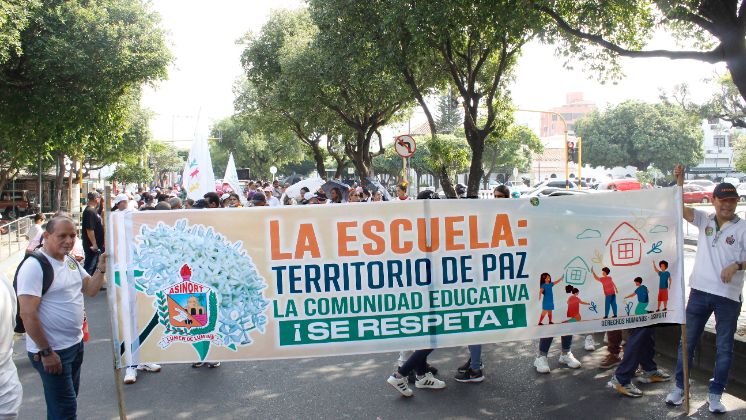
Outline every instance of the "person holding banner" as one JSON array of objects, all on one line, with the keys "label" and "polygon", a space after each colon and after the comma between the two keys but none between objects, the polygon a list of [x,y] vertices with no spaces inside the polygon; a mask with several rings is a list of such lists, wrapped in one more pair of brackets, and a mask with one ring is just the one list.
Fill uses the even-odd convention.
[{"label": "person holding banner", "polygon": [[[540,277],[540,295],[543,295],[542,308],[542,313],[539,325],[542,325],[543,315],[548,312],[549,316],[549,324],[552,324],[551,317],[551,311],[554,310],[554,305],[552,289],[554,285],[562,281],[563,276],[552,282],[550,273],[542,273]],[[540,338],[539,354],[533,363],[538,373],[550,373],[550,368],[548,362],[548,352],[554,337]],[[566,335],[561,337],[561,354],[559,358],[559,363],[567,365],[569,368],[576,369],[581,367],[581,363],[576,359],[570,350],[572,343],[572,335]]]},{"label": "person holding banner", "polygon": [[[709,318],[714,312],[716,321],[716,358],[713,375],[709,385],[708,400],[709,410],[714,413],[725,413],[727,409],[720,399],[725,389],[732,360],[735,333],[743,299],[742,293],[744,285],[744,260],[746,260],[746,224],[734,213],[740,196],[735,187],[729,183],[721,183],[713,190],[713,200],[714,214],[709,214],[701,210],[683,206],[683,218],[699,228],[697,253],[694,266],[690,279],[690,292],[686,308],[686,343],[680,343],[676,371],[676,386],[666,397],[666,403],[679,406],[684,400],[684,374],[682,344],[687,346],[689,367],[691,365],[694,352]],[[677,165],[674,171],[678,186],[683,186],[684,172],[682,165]]]},{"label": "person holding banner", "polygon": [[54,270],[54,279],[46,293],[42,293],[43,270],[40,262],[32,258],[25,260],[17,270],[17,284],[20,315],[27,333],[26,347],[31,364],[38,372],[42,380],[47,409],[47,417],[53,419],[76,418],[81,365],[83,361],[83,341],[84,295],[92,297],[98,293],[105,279],[107,254],[101,254],[93,275],[88,275],[80,265],[67,255],[75,244],[77,233],[74,221],[67,216],[55,216],[48,222],[44,235],[42,252]]}]

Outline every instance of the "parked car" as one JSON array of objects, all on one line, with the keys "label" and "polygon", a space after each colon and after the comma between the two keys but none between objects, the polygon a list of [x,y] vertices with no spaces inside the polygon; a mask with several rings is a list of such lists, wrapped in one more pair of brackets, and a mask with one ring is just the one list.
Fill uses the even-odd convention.
[{"label": "parked car", "polygon": [[[543,181],[535,185],[535,188],[547,187],[558,188],[566,188],[566,185],[569,185],[569,188],[577,189],[577,184],[572,181],[567,182],[563,179],[552,178],[548,180]],[[584,180],[581,185],[584,184]]]},{"label": "parked car", "polygon": [[739,201],[742,202],[746,202],[746,183],[739,183],[741,184],[737,184],[736,189],[737,187],[737,192],[739,195]]},{"label": "parked car", "polygon": [[686,180],[684,181],[684,185],[697,185],[702,187],[710,191],[714,190],[716,183],[710,180],[706,179],[695,179],[693,180]]},{"label": "parked car", "polygon": [[529,191],[530,189],[524,182],[520,181],[509,181],[504,184],[505,185],[509,188],[511,192],[515,192],[516,191],[522,194],[523,193]]},{"label": "parked car", "polygon": [[709,190],[699,185],[693,184],[685,184],[683,187],[683,197],[684,203],[708,203],[712,201],[713,194],[712,190]]},{"label": "parked car", "polygon": [[30,192],[27,190],[5,190],[0,195],[0,210],[6,219],[13,219],[35,213],[38,211],[35,194]]},{"label": "parked car", "polygon": [[591,193],[592,192],[588,190],[566,189],[559,189],[547,195],[549,196],[547,197],[567,196],[578,195],[587,195]]},{"label": "parked car", "polygon": [[624,178],[622,179],[617,179],[606,182],[599,183],[595,188],[599,190],[619,191],[640,190],[642,187],[641,183],[635,179],[631,178]]}]

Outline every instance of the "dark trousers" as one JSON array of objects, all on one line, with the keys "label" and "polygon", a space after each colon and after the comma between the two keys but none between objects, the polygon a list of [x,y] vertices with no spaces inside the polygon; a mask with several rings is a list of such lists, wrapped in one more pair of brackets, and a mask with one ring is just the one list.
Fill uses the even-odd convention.
[{"label": "dark trousers", "polygon": [[97,266],[99,257],[99,253],[93,251],[88,247],[84,247],[84,254],[85,258],[84,262],[83,267],[89,275],[93,275],[93,273]]},{"label": "dark trousers", "polygon": [[621,350],[622,334],[622,330],[615,330],[611,331],[607,331],[607,349],[609,353],[618,356]]},{"label": "dark trousers", "polygon": [[655,348],[654,327],[644,327],[631,330],[624,349],[624,357],[615,372],[615,376],[622,385],[628,384],[634,376],[638,365],[646,372],[651,372],[657,370],[657,365],[654,360]]},{"label": "dark trousers", "polygon": [[412,354],[402,366],[398,369],[398,373],[404,376],[409,375],[410,371],[414,370],[417,375],[420,376],[424,375],[426,372],[427,361],[427,357],[434,349],[425,349],[423,350],[415,350]]},{"label": "dark trousers", "polygon": [[[547,337],[545,338],[541,338],[539,344],[539,352],[542,354],[547,354],[553,341],[553,337]],[[561,343],[562,351],[566,352],[570,351],[572,343],[572,335],[561,336]]]},{"label": "dark trousers", "polygon": [[62,365],[62,373],[58,375],[52,375],[45,371],[41,360],[35,360],[36,354],[27,353],[33,366],[40,374],[43,386],[47,410],[47,420],[62,420],[77,419],[77,396],[79,391],[80,377],[80,370],[83,360],[84,350],[83,341],[73,346],[56,352],[60,357]]}]

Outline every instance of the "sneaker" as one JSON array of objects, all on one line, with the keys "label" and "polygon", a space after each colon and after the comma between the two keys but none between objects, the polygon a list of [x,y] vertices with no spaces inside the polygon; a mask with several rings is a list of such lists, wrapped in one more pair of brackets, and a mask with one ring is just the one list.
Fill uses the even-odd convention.
[{"label": "sneaker", "polygon": [[585,339],[584,348],[587,351],[594,351],[595,349],[596,344],[592,335],[587,335]]},{"label": "sneaker", "polygon": [[413,391],[409,387],[407,383],[407,378],[403,377],[399,378],[392,374],[387,380],[387,384],[388,383],[399,391],[402,395],[406,397],[410,397],[413,395]]},{"label": "sneaker", "polygon": [[136,382],[137,376],[137,368],[133,367],[127,367],[126,370],[124,378],[124,383],[127,384],[133,384]]},{"label": "sneaker", "polygon": [[[468,359],[467,362],[462,365],[458,367],[457,372],[459,373],[463,373],[469,370],[470,370],[471,363],[471,359]],[[480,365],[479,370],[483,370],[484,367],[482,362],[480,362]]]},{"label": "sneaker", "polygon": [[567,365],[569,368],[576,369],[581,367],[581,362],[578,361],[571,352],[569,352],[565,354],[561,354],[559,358],[559,363]]},{"label": "sneaker", "polygon": [[623,385],[619,382],[614,374],[606,385],[623,395],[634,398],[641,397],[643,394],[641,390],[640,390],[631,382],[627,384]]},{"label": "sneaker", "polygon": [[194,368],[200,368],[204,366],[206,364],[202,362],[197,362],[199,363],[192,363],[191,367]]},{"label": "sneaker", "polygon": [[481,382],[485,379],[481,369],[475,370],[467,369],[467,371],[459,373],[455,376],[455,380],[459,382],[466,383],[472,382],[476,383]]},{"label": "sneaker", "polygon": [[721,401],[721,395],[717,394],[709,393],[708,396],[708,403],[710,412],[719,414],[726,413],[727,409]]},{"label": "sneaker", "polygon": [[600,370],[601,369],[608,369],[617,366],[621,363],[621,358],[617,355],[609,353],[606,357],[605,357],[599,365]]},{"label": "sneaker", "polygon": [[222,362],[218,362],[210,363],[212,362],[207,362],[205,363],[208,368],[216,368],[220,367],[221,363]]},{"label": "sneaker", "polygon": [[160,372],[162,367],[158,364],[152,363],[142,363],[144,364],[140,364],[137,366],[137,370],[139,370],[149,372]]},{"label": "sneaker", "polygon": [[666,404],[671,405],[678,406],[682,404],[684,400],[684,390],[677,386],[667,395],[665,400]]},{"label": "sneaker", "polygon": [[420,388],[441,389],[446,387],[445,382],[436,378],[428,371],[424,376],[416,378],[415,387]]},{"label": "sneaker", "polygon": [[535,367],[538,373],[550,373],[550,369],[548,364],[548,360],[546,356],[540,356],[535,359],[534,364]]},{"label": "sneaker", "polygon": [[649,383],[666,382],[672,379],[670,375],[660,370],[657,370],[649,372],[644,372],[638,377],[638,381],[642,383]]}]

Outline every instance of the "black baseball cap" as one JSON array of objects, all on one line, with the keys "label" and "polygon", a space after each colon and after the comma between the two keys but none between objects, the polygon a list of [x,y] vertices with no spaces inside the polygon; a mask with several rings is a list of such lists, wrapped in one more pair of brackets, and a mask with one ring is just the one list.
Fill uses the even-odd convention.
[{"label": "black baseball cap", "polygon": [[719,183],[715,188],[712,195],[716,198],[721,199],[734,198],[738,199],[739,195],[735,186],[730,183]]}]

